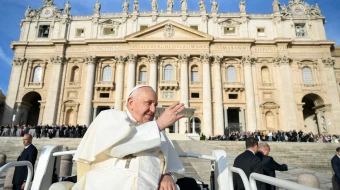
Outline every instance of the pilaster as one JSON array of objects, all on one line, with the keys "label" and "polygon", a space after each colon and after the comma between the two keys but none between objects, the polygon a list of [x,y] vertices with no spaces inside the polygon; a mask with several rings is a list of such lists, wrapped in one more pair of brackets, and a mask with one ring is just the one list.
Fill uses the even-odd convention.
[{"label": "pilaster", "polygon": [[2,124],[11,124],[13,115],[15,112],[14,107],[15,109],[15,104],[18,94],[19,90],[20,80],[22,76],[22,70],[23,66],[27,59],[23,58],[17,57],[13,59],[12,66],[12,70],[11,77],[8,89],[6,100],[6,105],[4,111],[2,120]]},{"label": "pilaster", "polygon": [[115,109],[120,110],[122,110],[123,92],[124,88],[124,69],[125,61],[126,57],[122,56],[116,56],[117,65],[116,76],[116,86],[115,103]]},{"label": "pilaster", "polygon": [[86,84],[84,94],[83,107],[82,124],[89,126],[92,120],[91,114],[92,112],[92,104],[94,88],[95,74],[95,69],[97,62],[97,58],[94,56],[88,56],[84,58],[87,65],[87,71]]},{"label": "pilaster", "polygon": [[219,56],[214,56],[213,69],[214,67],[214,94],[215,110],[214,114],[215,122],[214,124],[215,128],[214,130],[216,130],[215,134],[223,135],[224,133],[224,124],[223,105],[223,95],[222,86],[221,67],[221,62],[222,58]]},{"label": "pilaster", "polygon": [[243,57],[242,60],[244,67],[244,76],[246,97],[247,107],[247,125],[246,130],[249,131],[254,131],[257,129],[256,112],[255,96],[254,91],[253,77],[251,65],[254,63],[255,59],[249,56],[245,56],[247,57]]},{"label": "pilaster", "polygon": [[46,100],[45,113],[44,111],[43,123],[44,125],[49,124],[49,125],[54,124],[56,124],[57,115],[58,111],[59,99],[62,79],[61,78],[63,70],[63,65],[66,59],[62,56],[58,56],[58,55],[50,58],[50,62],[52,65],[52,69],[53,71],[51,75],[48,92]]},{"label": "pilaster", "polygon": [[150,55],[148,55],[149,63],[149,85],[153,88],[157,95],[157,63],[159,59],[159,56],[154,54]]},{"label": "pilaster", "polygon": [[201,54],[200,57],[201,61],[203,65],[203,114],[203,119],[204,135],[209,136],[213,134],[212,128],[213,124],[212,119],[212,104],[211,85],[211,70],[210,72],[211,57],[207,54]]},{"label": "pilaster", "polygon": [[127,88],[127,92],[130,92],[132,89],[136,84],[136,59],[137,57],[135,55],[131,54],[129,54],[127,58],[128,64],[128,75]]},{"label": "pilaster", "polygon": [[[180,85],[180,92],[181,96],[180,101],[182,103],[186,106],[184,107],[189,107],[189,81],[188,76],[189,78],[188,69],[188,61],[189,55],[183,54],[179,54],[181,55],[178,55],[180,66],[180,78],[181,76]],[[184,118],[180,120],[179,131],[179,133],[184,134],[187,129],[186,128],[187,123],[189,122],[188,118]]]}]

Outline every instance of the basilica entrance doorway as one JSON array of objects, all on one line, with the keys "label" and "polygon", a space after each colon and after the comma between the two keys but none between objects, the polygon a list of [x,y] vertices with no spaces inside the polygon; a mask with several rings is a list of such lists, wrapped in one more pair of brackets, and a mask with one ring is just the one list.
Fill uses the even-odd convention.
[{"label": "basilica entrance doorway", "polygon": [[303,97],[302,102],[304,103],[303,108],[304,128],[304,132],[313,132],[313,134],[320,134],[324,132],[325,123],[325,119],[324,112],[320,111],[325,107],[323,99],[319,96],[315,94],[311,93],[312,94],[308,94]]},{"label": "basilica entrance doorway", "polygon": [[194,125],[195,133],[200,134],[201,132],[201,120],[199,118],[195,117],[195,118],[190,120],[190,124],[189,131],[191,134],[192,132],[193,127]]},{"label": "basilica entrance doorway", "polygon": [[23,125],[24,124],[28,125],[35,126],[37,125],[39,121],[40,105],[39,101],[41,101],[41,96],[39,93],[35,92],[28,92],[22,99],[22,101],[20,105],[19,113],[17,113],[17,116],[19,120],[19,125]]}]

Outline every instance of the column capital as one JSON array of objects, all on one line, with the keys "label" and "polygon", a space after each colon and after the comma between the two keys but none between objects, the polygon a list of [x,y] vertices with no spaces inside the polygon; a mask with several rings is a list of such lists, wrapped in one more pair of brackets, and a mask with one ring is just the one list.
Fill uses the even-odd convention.
[{"label": "column capital", "polygon": [[335,63],[335,60],[333,58],[329,57],[330,58],[322,59],[322,63],[323,62],[325,67],[333,67]]},{"label": "column capital", "polygon": [[150,63],[158,62],[159,56],[155,54],[151,54],[147,56]]},{"label": "column capital", "polygon": [[222,62],[222,57],[218,55],[214,55],[216,56],[213,56],[214,61],[213,64],[217,66],[221,66],[220,65]]},{"label": "column capital", "polygon": [[132,54],[128,54],[127,56],[128,62],[132,63],[136,63],[137,57],[136,55]]},{"label": "column capital", "polygon": [[86,56],[85,58],[84,56],[85,63],[88,64],[96,64],[98,60],[96,56]]},{"label": "column capital", "polygon": [[20,66],[24,64],[26,60],[25,58],[15,57],[13,60],[13,63],[11,64],[16,65]]},{"label": "column capital", "polygon": [[201,54],[200,57],[201,62],[204,63],[208,63],[208,65],[211,61],[211,56],[207,54]]},{"label": "column capital", "polygon": [[257,59],[257,58],[249,56],[244,56],[243,58],[242,56],[241,62],[242,60],[243,64],[248,65],[249,63],[249,65],[254,63]]},{"label": "column capital", "polygon": [[115,56],[115,58],[117,62],[117,64],[118,64],[121,65],[119,64],[124,65],[126,58],[127,57],[123,56],[119,55],[121,56]]},{"label": "column capital", "polygon": [[50,59],[51,63],[61,65],[59,64],[63,64],[65,60],[65,57],[64,56],[60,56],[56,55],[58,56],[52,56]]},{"label": "column capital", "polygon": [[274,59],[274,63],[275,62],[279,65],[288,65],[294,60],[289,57],[284,55],[285,56],[278,56],[278,57]]},{"label": "column capital", "polygon": [[179,54],[178,57],[180,63],[188,63],[188,58],[189,60],[190,55],[186,54]]}]

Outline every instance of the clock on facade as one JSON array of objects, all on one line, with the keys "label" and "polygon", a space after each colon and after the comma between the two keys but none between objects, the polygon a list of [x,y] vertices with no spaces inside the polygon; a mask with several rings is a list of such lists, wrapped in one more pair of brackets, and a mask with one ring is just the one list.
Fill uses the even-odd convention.
[{"label": "clock on facade", "polygon": [[50,7],[46,7],[48,8],[45,8],[42,10],[41,17],[49,17],[53,15],[53,9]]},{"label": "clock on facade", "polygon": [[293,14],[300,15],[304,14],[305,12],[305,7],[303,5],[299,4],[292,6],[292,10]]}]

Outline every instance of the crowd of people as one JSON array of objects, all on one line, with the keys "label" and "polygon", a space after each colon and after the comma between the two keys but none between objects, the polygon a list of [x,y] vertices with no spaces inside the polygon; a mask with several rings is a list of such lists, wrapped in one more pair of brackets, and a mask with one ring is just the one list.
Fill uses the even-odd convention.
[{"label": "crowd of people", "polygon": [[38,138],[45,137],[52,138],[56,137],[67,138],[82,138],[85,134],[87,130],[87,126],[85,125],[75,125],[77,126],[71,125],[39,125],[35,126],[23,125],[16,125],[12,126],[8,125],[4,125],[0,126],[0,136],[23,136],[26,134],[30,134],[35,137]]},{"label": "crowd of people", "polygon": [[313,132],[306,133],[301,130],[297,132],[296,130],[286,131],[277,130],[279,131],[268,130],[270,131],[264,130],[257,130],[254,132],[240,132],[236,131],[228,132],[224,135],[210,136],[206,139],[211,140],[218,140],[239,141],[243,141],[249,138],[249,137],[253,137],[257,139],[261,142],[262,141],[268,141],[291,142],[313,142],[334,143],[339,143],[340,139],[339,140],[340,136],[335,134],[333,135],[321,135],[311,133]]}]

